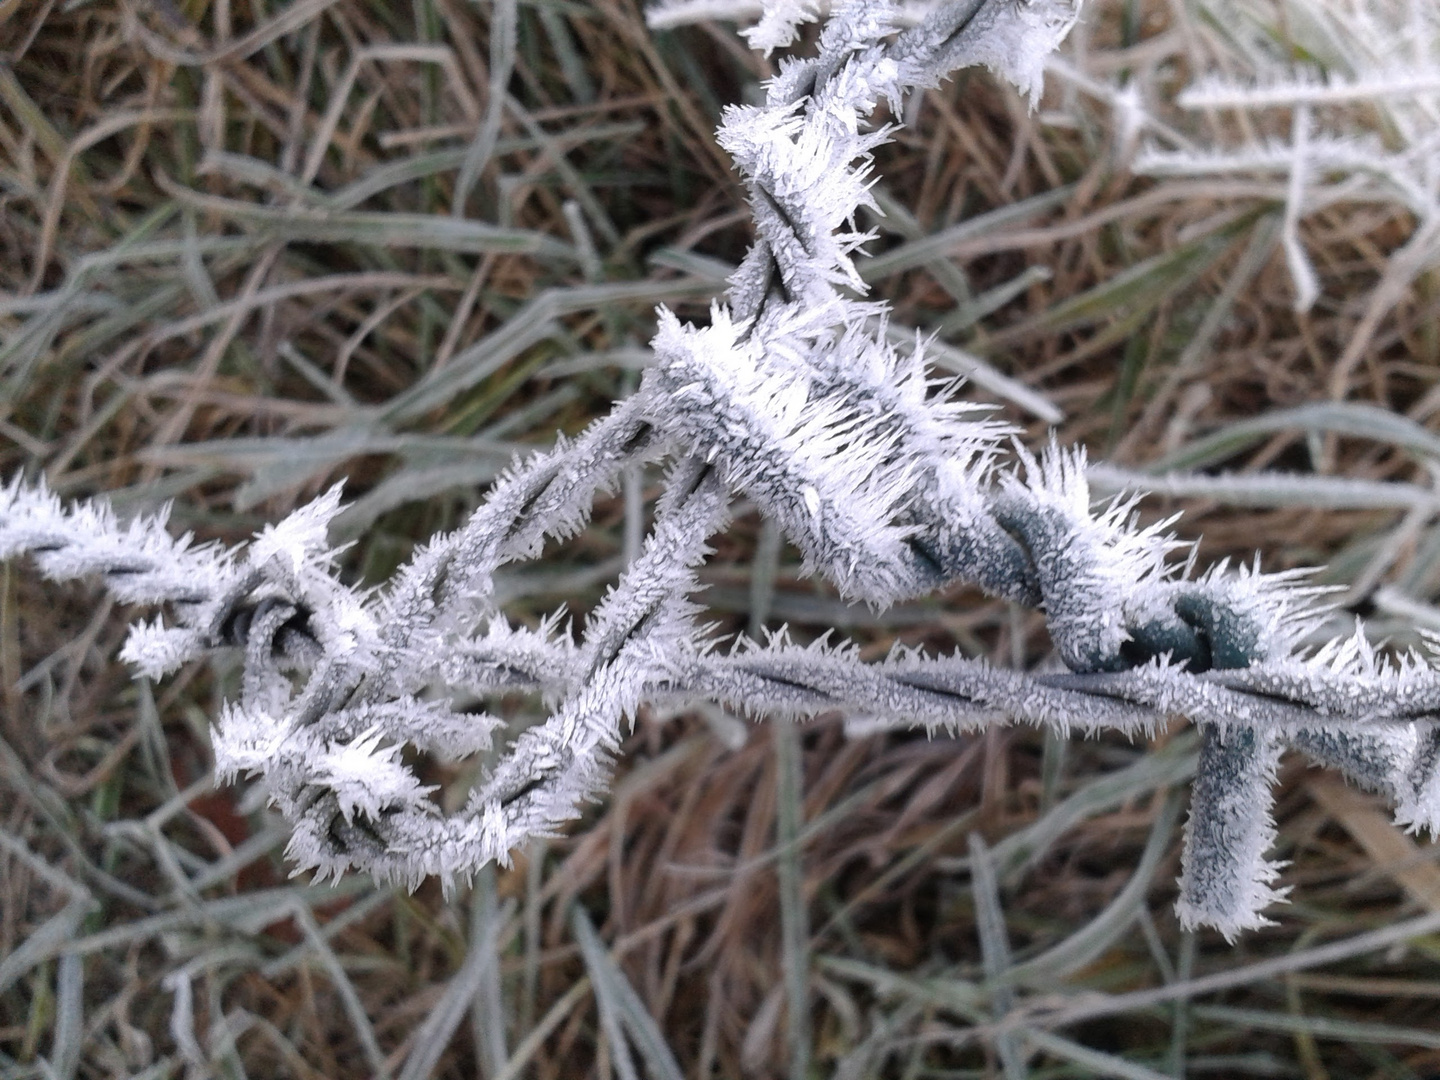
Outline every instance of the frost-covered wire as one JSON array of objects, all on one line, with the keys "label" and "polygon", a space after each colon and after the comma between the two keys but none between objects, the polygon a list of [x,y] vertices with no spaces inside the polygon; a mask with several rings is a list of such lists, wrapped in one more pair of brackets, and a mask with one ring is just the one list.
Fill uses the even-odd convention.
[{"label": "frost-covered wire", "polygon": [[[870,156],[887,131],[867,126],[873,109],[966,64],[989,64],[1033,94],[1044,58],[1076,14],[1065,0],[953,0],[906,30],[889,3],[836,4],[812,58],[784,61],[762,105],[727,109],[720,136],[747,181],[758,230],[754,246],[703,327],[661,310],[652,366],[637,392],[577,437],[513,466],[462,528],[431,540],[380,591],[360,592],[339,579],[325,531],[340,507],[337,488],[232,552],[169,538],[159,517],[122,525],[99,505],[65,506],[42,489],[12,482],[0,498],[0,558],[30,552],[55,579],[99,574],[121,599],[163,606],[168,614],[133,631],[124,657],[153,678],[212,648],[244,649],[242,693],[216,719],[213,747],[221,776],[257,773],[294,830],[288,853],[300,866],[335,876],[352,867],[411,884],[432,873],[451,883],[535,837],[554,834],[602,793],[626,724],[642,703],[718,702],[755,715],[848,712],[952,731],[1017,721],[1068,731],[1148,733],[1178,713],[1205,728],[1201,765],[1193,791],[1179,910],[1186,925],[1214,925],[1228,935],[1259,924],[1276,891],[1268,790],[1280,752],[1295,747],[1392,799],[1405,824],[1440,825],[1436,770],[1440,676],[1415,657],[1387,666],[1360,635],[1307,657],[1298,644],[1320,619],[1316,594],[1295,577],[1221,566],[1196,574],[1192,555],[1161,526],[1138,528],[1128,500],[1093,507],[1081,454],[1052,445],[1038,457],[1006,449],[1010,431],[930,380],[923,350],[892,347],[883,306],[866,300],[853,262],[866,238],[853,224],[868,199]],[[1064,673],[1029,674],[904,652],[867,664],[844,644],[799,647],[784,637],[725,651],[698,624],[695,572],[735,493],[750,497],[842,594],[880,606],[960,580],[1044,610]],[[495,571],[583,528],[595,496],[638,462],[670,462],[652,534],[576,639],[553,621],[535,631],[509,626],[494,600]],[[475,710],[487,697],[517,689],[541,693],[552,714],[507,743],[459,812],[443,814],[402,754],[406,745],[453,758],[489,750],[502,721]]]}]

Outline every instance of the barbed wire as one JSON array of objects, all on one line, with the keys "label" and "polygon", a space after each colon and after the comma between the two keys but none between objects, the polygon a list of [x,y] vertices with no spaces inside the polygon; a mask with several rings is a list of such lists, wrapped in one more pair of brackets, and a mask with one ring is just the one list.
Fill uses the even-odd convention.
[{"label": "barbed wire", "polygon": [[[1276,898],[1270,787],[1281,752],[1295,747],[1395,802],[1401,822],[1434,829],[1439,822],[1440,677],[1419,659],[1379,660],[1361,631],[1306,657],[1297,646],[1324,616],[1316,593],[1296,577],[1221,566],[1199,575],[1164,525],[1140,528],[1128,500],[1092,508],[1082,454],[1057,448],[1006,458],[1007,429],[933,385],[918,347],[902,354],[887,343],[883,306],[856,299],[854,211],[868,199],[869,153],[886,134],[863,126],[875,108],[968,63],[988,63],[1028,90],[1074,12],[1063,0],[962,0],[895,36],[887,4],[843,5],[824,27],[816,57],[784,63],[764,105],[729,109],[719,137],[743,170],[759,235],[707,327],[687,326],[662,309],[653,366],[636,392],[576,438],[514,465],[460,530],[431,540],[375,595],[342,582],[325,531],[341,507],[338,487],[233,552],[168,535],[163,514],[122,524],[100,503],[67,504],[16,479],[0,494],[0,559],[29,552],[52,579],[99,576],[121,601],[165,605],[170,619],[136,625],[121,656],[152,678],[219,647],[245,650],[241,694],[216,719],[213,744],[221,776],[255,772],[293,828],[289,856],[325,876],[356,869],[412,884],[432,873],[452,883],[536,836],[553,835],[603,791],[627,722],[644,703],[716,702],[756,715],[844,712],[957,731],[1014,721],[1066,731],[1148,734],[1180,715],[1205,729],[1186,833],[1179,911],[1185,925],[1215,925],[1228,936],[1265,922],[1261,911]],[[1043,610],[1064,673],[1018,673],[959,657],[935,658],[902,651],[870,664],[845,645],[800,647],[783,636],[723,653],[696,626],[696,572],[736,493],[751,498],[843,596],[882,606],[959,581]],[[512,628],[493,605],[495,571],[585,527],[595,497],[633,466],[665,461],[670,467],[646,544],[575,640],[552,624],[535,631]],[[460,810],[445,816],[400,754],[405,745],[452,758],[488,750],[501,720],[471,709],[486,697],[515,688],[543,693],[553,713],[512,740]]]}]

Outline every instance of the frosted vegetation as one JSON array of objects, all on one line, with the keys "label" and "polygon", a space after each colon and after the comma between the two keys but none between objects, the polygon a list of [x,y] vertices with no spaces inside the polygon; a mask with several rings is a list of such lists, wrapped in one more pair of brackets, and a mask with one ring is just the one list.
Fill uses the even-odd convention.
[{"label": "frosted vegetation", "polygon": [[[784,60],[761,105],[729,107],[719,136],[748,185],[757,239],[704,326],[659,309],[652,366],[637,391],[579,436],[513,465],[463,528],[431,540],[377,593],[353,589],[338,576],[326,528],[342,508],[338,487],[233,552],[171,536],[162,516],[121,523],[101,504],[67,504],[18,479],[0,494],[0,558],[27,553],[55,580],[100,574],[119,600],[164,606],[164,615],[134,627],[123,655],[140,675],[157,679],[216,648],[244,650],[243,689],[213,724],[217,771],[229,779],[255,773],[294,829],[288,852],[298,866],[336,877],[351,868],[412,885],[430,874],[452,882],[567,824],[604,792],[617,746],[638,706],[712,702],[759,717],[833,712],[958,732],[1004,721],[1145,736],[1178,714],[1201,726],[1204,742],[1192,795],[1178,907],[1182,923],[1234,934],[1260,924],[1276,899],[1270,788],[1281,753],[1294,748],[1392,800],[1401,824],[1433,831],[1440,823],[1440,736],[1429,721],[1440,702],[1440,675],[1421,657],[1381,658],[1361,631],[1313,651],[1301,646],[1326,615],[1319,595],[1300,578],[1220,565],[1203,571],[1166,527],[1139,527],[1131,500],[1094,505],[1081,452],[1052,445],[1039,459],[1012,447],[1011,430],[931,378],[922,340],[899,347],[884,304],[864,300],[857,209],[870,206],[871,153],[890,130],[871,121],[882,104],[898,117],[906,94],[973,64],[990,67],[1037,101],[1048,56],[1077,16],[1066,0],[958,0],[925,12],[874,2],[825,9],[804,1],[767,4],[749,40],[763,50],[787,47],[801,22],[826,17],[814,56]],[[867,664],[846,643],[725,642],[706,629],[695,574],[738,497],[751,500],[846,598],[881,607],[961,581],[1044,612],[1063,671],[1028,675],[969,659],[901,651]],[[495,572],[584,526],[594,498],[640,464],[664,464],[668,479],[642,550],[576,636],[558,615],[539,630],[511,626],[496,602]],[[1146,142],[1139,168],[1220,170],[1264,157],[1292,174],[1326,169],[1347,198],[1375,192],[1414,202],[1418,266],[1433,255],[1437,180],[1429,143],[1381,159],[1300,119],[1289,145],[1177,150]],[[1404,93],[1435,94],[1421,70],[1355,71],[1353,85],[1270,74],[1252,86],[1202,82],[1185,99],[1197,107],[1326,101],[1345,92],[1380,94],[1403,137],[1423,143],[1423,106],[1401,106]],[[543,694],[552,714],[515,738],[458,811],[443,814],[402,756],[404,746],[455,759],[488,749],[502,722],[473,706],[514,688]],[[1292,232],[1286,242],[1301,304],[1313,301],[1306,261]],[[702,5],[670,4],[656,18],[678,18]]]},{"label": "frosted vegetation", "polygon": [[[1357,364],[1387,314],[1440,252],[1440,9],[1424,0],[1369,0],[1334,3],[1303,0],[1287,6],[1287,20],[1298,49],[1280,50],[1259,24],[1228,5],[1220,5],[1236,56],[1251,67],[1247,77],[1209,73],[1183,90],[1176,101],[1185,110],[1244,117],[1228,137],[1198,142],[1160,137],[1148,138],[1132,165],[1136,172],[1156,176],[1280,178],[1287,184],[1281,240],[1295,288],[1295,310],[1310,311],[1319,296],[1319,280],[1298,234],[1300,218],[1338,204],[1390,204],[1408,210],[1414,225],[1408,240],[1397,249],[1366,304],[1363,319],[1336,364],[1337,381]],[[1135,127],[1158,133],[1160,126],[1136,103]],[[1275,117],[1289,114],[1288,124],[1277,125]],[[1297,62],[1294,54],[1303,50],[1308,62]]]}]

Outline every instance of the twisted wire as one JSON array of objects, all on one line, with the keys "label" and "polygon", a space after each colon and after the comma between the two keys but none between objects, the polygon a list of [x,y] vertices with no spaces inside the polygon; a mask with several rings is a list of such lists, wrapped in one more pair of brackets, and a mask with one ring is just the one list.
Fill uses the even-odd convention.
[{"label": "twisted wire", "polygon": [[[884,5],[850,6],[823,30],[819,56],[784,68],[763,110],[734,114],[721,132],[750,184],[758,237],[709,327],[697,330],[662,312],[655,364],[636,393],[577,437],[512,468],[463,527],[428,544],[373,598],[340,582],[323,533],[339,507],[337,489],[233,553],[169,538],[161,517],[121,525],[99,504],[69,506],[16,480],[0,493],[0,559],[28,552],[52,579],[99,575],[121,600],[167,605],[171,622],[137,625],[124,655],[144,674],[159,675],[213,648],[244,648],[242,695],[216,721],[217,768],[226,776],[254,770],[294,828],[290,856],[324,875],[356,867],[410,884],[430,873],[452,880],[571,820],[602,790],[626,720],[645,702],[717,701],[754,714],[845,712],[963,731],[1007,719],[1057,728],[1147,734],[1177,714],[1205,727],[1182,875],[1181,918],[1231,933],[1264,921],[1259,911],[1275,898],[1268,791],[1280,752],[1292,746],[1390,798],[1407,824],[1436,826],[1440,676],[1413,663],[1386,669],[1360,635],[1315,659],[1296,658],[1295,643],[1316,617],[1311,596],[1284,577],[1222,571],[1191,578],[1162,531],[1137,529],[1125,505],[1092,511],[1080,457],[1053,449],[1018,472],[997,467],[1003,427],[933,393],[920,359],[897,356],[872,325],[884,310],[848,297],[849,254],[865,236],[839,230],[856,205],[828,206],[795,177],[804,165],[823,182],[848,169],[841,198],[864,202],[865,157],[884,133],[861,134],[857,124],[877,103],[986,55],[983,31],[997,19],[995,0],[962,0],[889,42]],[[720,656],[698,641],[690,596],[708,537],[724,525],[732,491],[752,497],[842,593],[881,605],[961,580],[1043,610],[1066,673],[1010,673],[973,661],[902,654],[868,665],[843,649],[803,649],[781,640]],[[493,610],[493,573],[584,527],[595,496],[634,463],[674,462],[644,550],[591,617],[581,640],[512,628]],[[398,753],[405,744],[455,757],[487,750],[500,721],[456,703],[516,688],[542,691],[555,705],[548,719],[516,737],[458,813],[443,816]],[[808,138],[801,163],[782,158]]]}]

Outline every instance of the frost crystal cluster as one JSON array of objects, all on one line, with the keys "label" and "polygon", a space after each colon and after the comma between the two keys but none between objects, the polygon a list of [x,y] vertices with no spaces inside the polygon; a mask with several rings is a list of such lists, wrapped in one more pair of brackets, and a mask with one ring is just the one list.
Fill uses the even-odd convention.
[{"label": "frost crystal cluster", "polygon": [[[1173,131],[1147,143],[1134,160],[1135,171],[1154,176],[1281,179],[1285,184],[1282,243],[1295,288],[1295,309],[1308,311],[1319,299],[1319,281],[1298,232],[1304,216],[1338,203],[1369,203],[1402,207],[1414,221],[1408,240],[1392,257],[1339,367],[1350,367],[1374,334],[1381,316],[1403,297],[1410,283],[1440,258],[1440,5],[1422,0],[1347,0],[1346,4],[1300,0],[1282,5],[1261,0],[1246,11],[1233,0],[1206,0],[1207,14],[1225,29],[1251,70],[1248,79],[1210,74],[1181,91],[1177,103],[1194,116],[1214,117],[1208,132],[1176,145]],[[1164,130],[1141,111],[1140,126]],[[1219,138],[1216,129],[1233,133]]]},{"label": "frost crystal cluster", "polygon": [[[1404,824],[1435,829],[1440,674],[1416,660],[1379,662],[1362,635],[1306,656],[1297,644],[1319,619],[1313,595],[1292,578],[1221,567],[1198,576],[1167,533],[1135,526],[1129,502],[1093,509],[1080,454],[1053,446],[1040,458],[1009,456],[1007,430],[930,382],[922,354],[888,345],[885,307],[859,299],[857,208],[868,204],[869,154],[887,133],[866,124],[873,110],[968,64],[987,64],[1033,94],[1047,54],[1075,16],[1067,0],[958,0],[899,31],[896,7],[873,0],[832,9],[813,58],[783,61],[762,105],[729,108],[719,135],[747,182],[758,238],[704,327],[660,311],[654,364],[637,392],[582,434],[514,466],[461,529],[432,539],[379,593],[360,593],[337,578],[325,530],[341,506],[335,489],[234,552],[171,538],[161,517],[121,524],[100,504],[68,505],[18,480],[0,491],[0,558],[28,552],[53,579],[100,574],[121,600],[165,605],[165,619],[134,627],[123,656],[142,674],[155,678],[216,647],[244,650],[244,686],[213,726],[217,768],[224,777],[256,772],[294,830],[288,853],[301,866],[335,876],[352,867],[412,884],[432,873],[450,881],[575,818],[583,802],[601,795],[626,723],[642,703],[716,702],[755,715],[845,711],[938,729],[965,730],[1007,719],[1065,730],[1147,733],[1176,714],[1202,726],[1203,746],[1187,830],[1179,911],[1183,922],[1234,933],[1263,923],[1262,910],[1276,898],[1269,791],[1280,753],[1294,747],[1392,799]],[[782,637],[721,651],[697,623],[695,572],[737,494],[752,500],[844,596],[882,606],[962,580],[1043,611],[1066,674],[1033,675],[902,650],[871,664],[843,645],[799,646]],[[494,572],[583,527],[595,494],[638,463],[668,461],[667,485],[643,549],[579,635],[512,627],[495,605]],[[402,756],[405,746],[457,758],[488,748],[500,721],[465,707],[511,688],[543,693],[553,713],[514,739],[457,813],[443,814]],[[813,4],[775,3],[759,43],[782,44]]]}]

